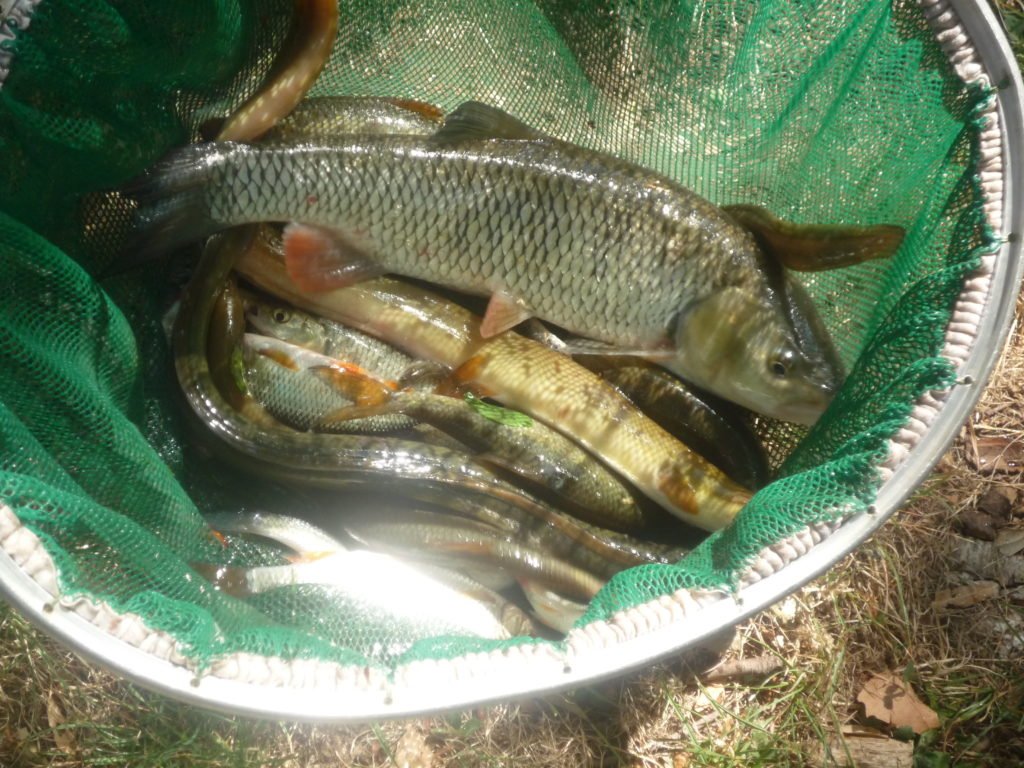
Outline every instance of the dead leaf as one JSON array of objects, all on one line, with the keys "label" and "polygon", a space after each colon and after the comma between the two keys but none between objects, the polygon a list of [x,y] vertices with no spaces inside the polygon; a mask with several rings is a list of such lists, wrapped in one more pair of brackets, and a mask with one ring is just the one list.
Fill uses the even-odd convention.
[{"label": "dead leaf", "polygon": [[55,696],[51,694],[48,698],[46,707],[48,723],[52,731],[54,742],[58,748],[67,754],[71,755],[75,754],[77,746],[73,731],[60,728],[66,722],[66,718]]},{"label": "dead leaf", "polygon": [[977,504],[978,509],[990,514],[997,522],[1008,522],[1011,516],[1012,500],[1005,488],[991,487],[985,493],[979,500]]},{"label": "dead leaf", "polygon": [[909,742],[903,742],[887,737],[880,738],[871,734],[866,736],[852,735],[845,736],[833,735],[825,745],[819,742],[808,745],[808,765],[819,768],[840,766],[844,768],[912,768],[914,745]]},{"label": "dead leaf", "polygon": [[1024,442],[1006,437],[995,436],[972,439],[969,443],[969,450],[965,451],[968,462],[977,470],[988,474],[1014,472],[1024,467]]},{"label": "dead leaf", "polygon": [[864,705],[866,717],[874,718],[894,728],[908,727],[917,734],[938,727],[940,723],[937,714],[917,698],[914,692],[898,675],[892,673],[874,674],[857,696],[857,701]]},{"label": "dead leaf", "polygon": [[957,519],[958,526],[964,535],[984,541],[994,541],[997,535],[996,522],[992,516],[979,509],[969,508],[961,512]]},{"label": "dead leaf", "polygon": [[1000,585],[994,581],[980,581],[950,589],[944,589],[937,592],[932,604],[932,609],[938,613],[948,612],[952,608],[965,608],[998,596],[1000,592]]},{"label": "dead leaf", "polygon": [[1014,528],[1005,528],[998,532],[995,540],[996,546],[1004,556],[1012,556],[1024,550],[1024,529]]}]

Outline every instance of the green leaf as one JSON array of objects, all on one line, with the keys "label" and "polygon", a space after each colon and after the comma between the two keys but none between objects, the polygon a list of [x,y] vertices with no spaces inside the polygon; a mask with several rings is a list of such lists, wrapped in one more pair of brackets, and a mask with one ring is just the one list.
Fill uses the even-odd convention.
[{"label": "green leaf", "polygon": [[464,400],[478,413],[486,418],[502,425],[519,428],[530,428],[534,422],[531,417],[523,413],[485,402],[471,393],[467,393]]}]

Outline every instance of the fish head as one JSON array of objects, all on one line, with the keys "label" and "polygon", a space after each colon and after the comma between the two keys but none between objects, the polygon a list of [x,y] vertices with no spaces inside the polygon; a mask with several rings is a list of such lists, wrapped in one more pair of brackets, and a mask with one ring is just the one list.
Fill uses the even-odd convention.
[{"label": "fish head", "polygon": [[805,351],[787,319],[782,306],[736,285],[719,290],[685,308],[678,317],[675,330],[675,347],[672,359],[662,364],[677,374],[714,393],[764,415],[802,424],[813,424],[828,405],[839,385],[834,369]]},{"label": "fish head", "polygon": [[327,349],[327,334],[322,324],[315,318],[288,305],[260,297],[247,296],[245,302],[246,320],[261,334],[322,353]]}]

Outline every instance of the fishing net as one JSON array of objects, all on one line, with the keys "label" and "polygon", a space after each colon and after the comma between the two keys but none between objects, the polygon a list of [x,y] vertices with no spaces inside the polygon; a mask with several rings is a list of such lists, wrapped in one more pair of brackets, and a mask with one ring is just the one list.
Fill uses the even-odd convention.
[{"label": "fishing net", "polygon": [[211,536],[200,513],[296,503],[289,490],[239,480],[207,459],[185,422],[161,318],[184,277],[174,262],[102,280],[126,229],[127,214],[104,194],[138,174],[173,147],[198,139],[203,121],[227,114],[257,88],[288,28],[292,4],[278,0],[183,0],[159,4],[130,0],[8,0],[0,35],[0,490],[7,528],[33,533],[52,560],[61,606],[95,605],[137,618],[151,649],[201,675],[227,673],[224,659],[302,659],[363,670],[361,686],[386,685],[411,664],[534,653],[556,658],[583,638],[617,639],[617,618],[655,605],[675,618],[681,594],[729,593],[777,567],[764,559],[808,535],[812,544],[839,524],[869,510],[894,461],[892,439],[915,425],[915,410],[955,383],[955,365],[949,354],[951,320],[964,293],[1000,240],[984,183],[995,96],[982,79],[966,80],[951,61],[940,25],[943,3],[678,1],[660,3],[465,0],[445,3],[343,2],[337,45],[311,95],[382,95],[423,100],[447,111],[470,99],[496,105],[550,134],[635,161],[676,179],[717,204],[754,203],[799,223],[900,224],[908,234],[895,258],[801,276],[850,373],[841,392],[816,427],[759,423],[780,478],[759,492],[728,529],[710,536],[679,564],[638,567],[613,577],[566,640],[480,641],[446,634],[408,644],[385,616],[353,620],[321,591],[301,588],[246,604],[213,590],[189,566],[194,562],[270,563],[272,555],[256,546],[228,548]]}]

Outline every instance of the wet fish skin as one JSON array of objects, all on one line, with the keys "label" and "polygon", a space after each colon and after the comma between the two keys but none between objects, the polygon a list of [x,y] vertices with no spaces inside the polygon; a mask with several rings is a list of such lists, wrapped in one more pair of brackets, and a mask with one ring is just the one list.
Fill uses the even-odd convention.
[{"label": "wet fish skin", "polygon": [[206,522],[217,531],[231,535],[241,535],[254,536],[269,539],[299,554],[315,554],[345,550],[344,545],[321,528],[300,518],[282,514],[262,512],[221,512],[204,515]]},{"label": "wet fish skin", "polygon": [[483,295],[508,294],[529,312],[570,330],[645,353],[700,386],[767,415],[810,423],[832,398],[828,383],[802,354],[777,299],[764,280],[765,262],[751,234],[713,205],[665,177],[613,157],[552,140],[475,139],[451,144],[432,137],[352,137],[329,144],[263,147],[218,143],[186,147],[129,190],[139,201],[142,230],[157,234],[164,245],[189,241],[229,226],[255,221],[296,221],[341,232],[345,251],[374,264],[376,270],[396,272]]},{"label": "wet fish skin", "polygon": [[337,0],[293,0],[293,17],[291,29],[262,87],[227,118],[217,135],[220,141],[253,141],[268,132],[301,101],[327,62],[334,44],[339,22],[339,8]]},{"label": "wet fish skin", "polygon": [[380,97],[327,97],[305,98],[272,129],[263,136],[263,143],[282,143],[300,141],[331,141],[346,135],[428,135],[436,131],[444,121],[444,114],[438,107],[417,100]]},{"label": "wet fish skin", "polygon": [[576,600],[587,602],[603,587],[604,580],[539,548],[520,542],[484,526],[459,523],[442,514],[411,508],[397,517],[379,515],[347,516],[342,525],[349,535],[370,548],[454,567],[461,560],[486,567],[506,570],[518,579],[523,578]]},{"label": "wet fish skin", "polygon": [[709,531],[725,526],[749,498],[749,493],[653,423],[615,389],[562,354],[509,331],[485,340],[479,334],[480,320],[461,307],[419,287],[386,278],[317,294],[302,291],[291,281],[279,256],[256,243],[237,263],[239,273],[262,289],[315,313],[345,322],[403,347],[408,353],[452,366],[462,381],[475,383],[507,406],[537,417],[581,443],[632,481],[639,489],[677,516]]},{"label": "wet fish skin", "polygon": [[[339,409],[353,406],[352,393],[342,391],[312,370],[339,365],[338,361],[275,338],[246,333],[241,342],[243,365],[242,377],[250,396],[281,422],[300,431],[318,431],[372,433],[389,433],[411,428],[415,422],[406,415],[386,413],[335,424],[331,429],[324,428],[322,423],[324,416]],[[388,386],[373,380],[370,389],[375,393],[387,392]]]},{"label": "wet fish skin", "polygon": [[215,454],[251,474],[309,488],[342,489],[384,483],[393,493],[454,507],[471,516],[487,515],[493,521],[519,533],[523,541],[542,543],[550,552],[606,577],[632,565],[669,561],[682,555],[678,551],[647,544],[612,532],[598,530],[557,511],[483,469],[467,455],[443,448],[403,439],[352,435],[314,435],[301,433],[281,425],[254,403],[241,412],[231,407],[213,385],[205,352],[210,334],[219,332],[208,323],[221,286],[253,241],[247,232],[232,231],[211,241],[185,291],[172,333],[176,372],[197,434],[203,436]]},{"label": "wet fish skin", "polygon": [[217,589],[235,597],[244,598],[282,588],[303,584],[317,584],[334,587],[347,599],[367,610],[412,623],[423,637],[452,632],[494,639],[507,639],[510,634],[488,608],[476,600],[395,557],[383,553],[361,550],[340,551],[317,559],[277,566],[239,567],[194,562],[193,567]]},{"label": "wet fish skin", "polygon": [[[394,411],[436,427],[455,438],[476,453],[477,460],[527,479],[542,493],[556,496],[560,507],[568,505],[575,515],[593,524],[620,531],[641,530],[649,520],[626,486],[589,454],[557,431],[536,420],[526,425],[508,425],[483,416],[464,399],[426,392],[403,391],[393,394],[390,402],[383,406],[384,412]],[[326,424],[335,423],[328,414]]]},{"label": "wet fish skin", "polygon": [[629,358],[578,355],[573,358],[600,374],[602,378],[615,386],[664,428],[746,488],[755,490],[769,483],[770,471],[766,455],[756,435],[740,417],[737,406],[696,390],[664,369]]}]

